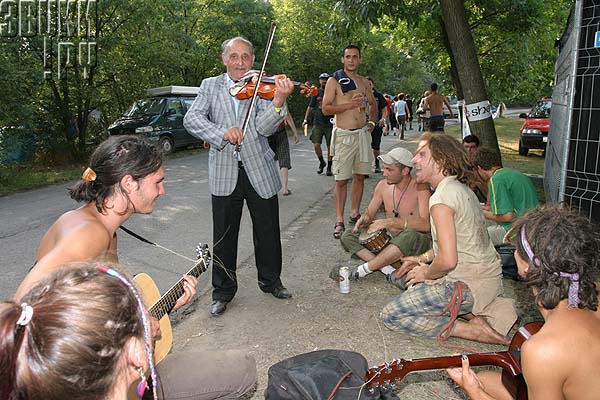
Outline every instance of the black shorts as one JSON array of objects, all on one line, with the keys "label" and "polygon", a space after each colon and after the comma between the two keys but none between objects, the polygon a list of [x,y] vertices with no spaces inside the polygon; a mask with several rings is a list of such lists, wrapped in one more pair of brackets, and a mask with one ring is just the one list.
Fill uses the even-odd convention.
[{"label": "black shorts", "polygon": [[429,131],[433,132],[438,131],[444,131],[444,123],[445,125],[444,116],[442,115],[434,115],[436,116],[431,116],[429,119]]},{"label": "black shorts", "polygon": [[372,139],[372,143],[371,146],[373,150],[380,150],[380,146],[382,137],[383,129],[381,126],[375,126],[371,132]]}]

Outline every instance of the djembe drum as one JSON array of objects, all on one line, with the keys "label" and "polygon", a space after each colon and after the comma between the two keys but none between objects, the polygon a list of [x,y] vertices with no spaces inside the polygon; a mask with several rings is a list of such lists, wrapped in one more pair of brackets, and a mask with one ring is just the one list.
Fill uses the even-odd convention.
[{"label": "djembe drum", "polygon": [[[372,232],[368,232],[368,228],[360,232],[359,239],[359,244],[374,254],[378,254],[384,248],[389,244],[391,237],[385,228],[380,229]],[[399,260],[391,264],[394,268],[398,269],[402,264],[402,260]]]},{"label": "djembe drum", "polygon": [[359,244],[375,254],[379,253],[384,247],[386,247],[390,240],[390,237],[385,228],[383,228],[369,233],[367,229],[360,233],[359,238]]}]

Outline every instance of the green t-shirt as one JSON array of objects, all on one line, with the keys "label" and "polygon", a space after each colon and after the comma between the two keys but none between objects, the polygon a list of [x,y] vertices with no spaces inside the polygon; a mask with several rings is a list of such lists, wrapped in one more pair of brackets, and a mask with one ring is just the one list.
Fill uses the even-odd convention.
[{"label": "green t-shirt", "polygon": [[[489,180],[489,193],[490,205],[492,214],[497,215],[505,214],[512,211],[517,219],[529,210],[538,206],[539,202],[536,190],[530,178],[519,171],[503,168],[496,171]],[[511,222],[497,222],[507,231],[510,229]]]}]

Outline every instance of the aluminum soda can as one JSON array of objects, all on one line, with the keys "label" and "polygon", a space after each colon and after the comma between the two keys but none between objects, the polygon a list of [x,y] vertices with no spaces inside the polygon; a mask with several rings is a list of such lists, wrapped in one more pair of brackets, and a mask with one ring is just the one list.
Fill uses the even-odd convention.
[{"label": "aluminum soda can", "polygon": [[339,268],[339,285],[340,293],[345,294],[351,293],[350,292],[350,268],[346,266]]}]

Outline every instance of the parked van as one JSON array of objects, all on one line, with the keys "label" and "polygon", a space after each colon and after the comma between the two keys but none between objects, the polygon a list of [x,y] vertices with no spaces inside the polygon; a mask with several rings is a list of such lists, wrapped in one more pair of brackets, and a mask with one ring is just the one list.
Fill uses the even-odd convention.
[{"label": "parked van", "polygon": [[142,134],[159,144],[165,154],[171,153],[176,148],[184,147],[189,145],[202,144],[201,140],[189,134],[183,126],[183,117],[192,104],[199,90],[199,87],[178,86],[167,86],[147,90],[148,97],[136,101],[123,116],[110,125],[108,129],[109,135]]}]

